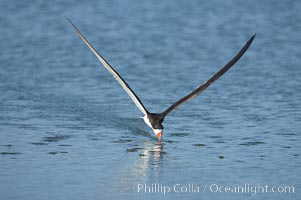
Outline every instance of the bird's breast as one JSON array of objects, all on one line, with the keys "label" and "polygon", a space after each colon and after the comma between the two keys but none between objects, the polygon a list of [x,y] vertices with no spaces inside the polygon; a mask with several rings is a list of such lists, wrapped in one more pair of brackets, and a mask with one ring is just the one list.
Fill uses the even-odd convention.
[{"label": "bird's breast", "polygon": [[147,115],[146,115],[143,117],[144,121],[147,125],[148,126],[151,128],[152,128],[152,126],[149,119]]}]

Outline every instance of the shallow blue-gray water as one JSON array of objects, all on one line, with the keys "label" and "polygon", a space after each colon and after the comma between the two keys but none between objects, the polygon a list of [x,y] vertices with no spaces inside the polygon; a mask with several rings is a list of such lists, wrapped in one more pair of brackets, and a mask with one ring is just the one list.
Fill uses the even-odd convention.
[{"label": "shallow blue-gray water", "polygon": [[[301,117],[301,23],[301,1],[241,1],[237,0],[223,1],[171,1],[107,0],[95,1],[17,1],[1,0],[0,5],[0,168],[0,199],[10,200],[83,199],[95,200],[110,199],[301,199],[301,177],[301,147],[300,143]],[[163,142],[159,144],[152,131],[142,120],[143,115],[116,81],[78,37],[65,17],[70,17],[86,37],[116,69],[136,92],[148,109],[153,112],[160,112],[207,80],[235,55],[249,38],[256,32],[256,37],[250,48],[234,67],[198,97],[179,107],[165,118]]]}]

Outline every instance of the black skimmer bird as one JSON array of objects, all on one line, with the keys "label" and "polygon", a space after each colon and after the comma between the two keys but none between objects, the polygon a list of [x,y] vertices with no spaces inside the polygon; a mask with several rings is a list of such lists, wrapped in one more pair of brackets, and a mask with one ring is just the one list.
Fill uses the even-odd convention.
[{"label": "black skimmer bird", "polygon": [[163,128],[164,128],[162,124],[166,116],[175,109],[182,104],[194,98],[211,85],[215,81],[231,68],[242,56],[247,50],[255,38],[256,34],[251,37],[237,54],[223,67],[213,76],[210,79],[182,98],[174,103],[164,111],[161,113],[152,113],[148,111],[139,98],[124,79],[120,75],[99,53],[88,41],[71,20],[67,18],[73,27],[76,32],[83,41],[89,48],[99,60],[102,64],[113,76],[127,93],[135,104],[144,115],[143,119],[147,125],[151,128],[160,141],[163,134]]}]

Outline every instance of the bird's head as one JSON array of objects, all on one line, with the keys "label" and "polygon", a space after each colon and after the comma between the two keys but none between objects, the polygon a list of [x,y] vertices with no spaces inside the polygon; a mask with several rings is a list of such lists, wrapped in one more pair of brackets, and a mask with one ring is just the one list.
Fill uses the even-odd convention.
[{"label": "bird's head", "polygon": [[160,141],[163,135],[163,130],[164,128],[162,124],[164,119],[164,115],[160,114],[152,113],[148,113],[148,114],[143,117],[143,118],[145,122],[153,131]]},{"label": "bird's head", "polygon": [[158,138],[161,142],[161,139],[163,135],[163,129],[153,129],[153,130],[155,134]]}]

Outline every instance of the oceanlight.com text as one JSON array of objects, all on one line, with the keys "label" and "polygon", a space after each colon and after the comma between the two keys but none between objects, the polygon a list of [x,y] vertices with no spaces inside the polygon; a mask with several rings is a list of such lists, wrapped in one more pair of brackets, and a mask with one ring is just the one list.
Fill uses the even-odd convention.
[{"label": "oceanlight.com text", "polygon": [[293,193],[296,191],[295,190],[294,186],[282,185],[273,186],[257,184],[255,185],[246,184],[240,185],[228,185],[216,184],[213,184],[209,185],[209,191],[213,193],[247,193],[253,195],[255,195],[261,193]]}]

